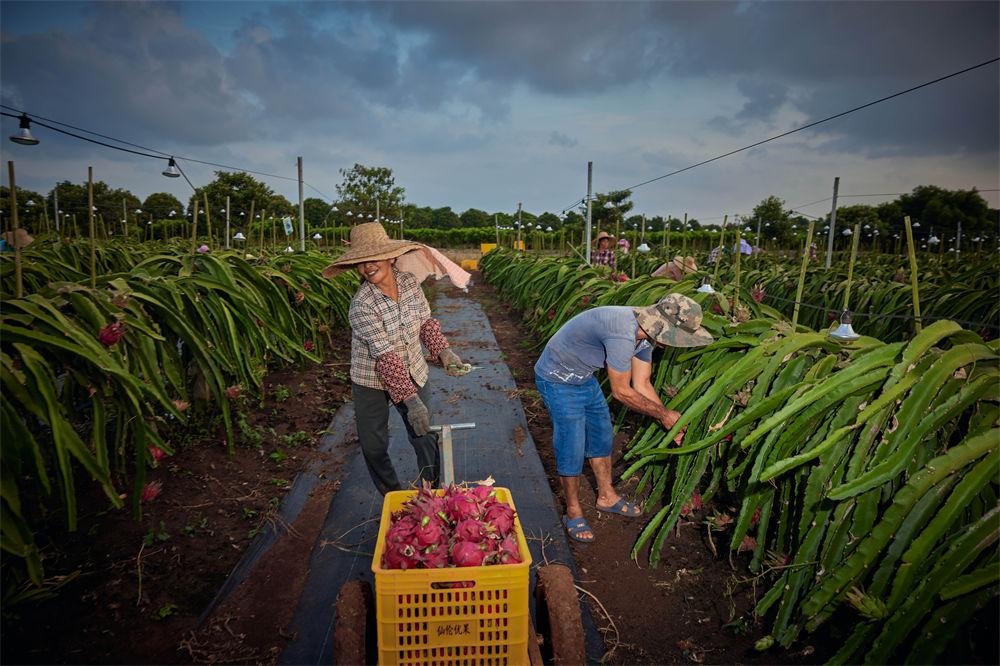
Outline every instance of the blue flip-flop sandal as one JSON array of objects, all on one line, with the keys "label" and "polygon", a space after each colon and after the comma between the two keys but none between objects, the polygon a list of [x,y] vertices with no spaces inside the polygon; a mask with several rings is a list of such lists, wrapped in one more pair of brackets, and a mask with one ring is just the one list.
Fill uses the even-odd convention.
[{"label": "blue flip-flop sandal", "polygon": [[[641,509],[638,504],[630,503],[623,499],[620,499],[617,503],[610,507],[605,507],[595,504],[597,510],[605,512],[612,513],[628,517],[638,517],[642,515]],[[632,513],[638,509],[638,513]]]},{"label": "blue flip-flop sandal", "polygon": [[580,536],[583,532],[589,532],[593,535],[593,531],[583,517],[579,518],[571,519],[564,515],[562,520],[567,530],[568,535],[573,539],[582,543],[592,543],[595,539],[594,535],[588,538]]}]

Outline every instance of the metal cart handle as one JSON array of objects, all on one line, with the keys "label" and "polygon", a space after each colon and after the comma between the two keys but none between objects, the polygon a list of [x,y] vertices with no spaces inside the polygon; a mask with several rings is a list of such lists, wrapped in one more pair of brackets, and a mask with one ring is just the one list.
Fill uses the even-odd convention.
[{"label": "metal cart handle", "polygon": [[442,475],[441,480],[442,487],[447,488],[454,482],[454,468],[452,442],[452,431],[456,430],[475,429],[476,423],[461,423],[459,424],[435,425],[430,427],[430,431],[440,432],[441,458],[441,471]]}]

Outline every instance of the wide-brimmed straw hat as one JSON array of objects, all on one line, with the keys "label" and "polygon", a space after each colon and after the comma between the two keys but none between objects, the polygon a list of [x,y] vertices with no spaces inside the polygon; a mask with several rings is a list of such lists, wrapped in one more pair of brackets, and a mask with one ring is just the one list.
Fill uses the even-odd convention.
[{"label": "wide-brimmed straw hat", "polygon": [[681,255],[676,255],[672,260],[673,264],[686,273],[697,271],[697,266],[693,256],[682,257]]},{"label": "wide-brimmed straw hat", "polygon": [[713,342],[713,337],[702,325],[702,310],[698,303],[687,297],[677,293],[673,293],[666,296],[657,303],[649,306],[633,308],[633,312],[639,325],[651,339],[658,343],[673,347],[693,347],[702,346]]},{"label": "wide-brimmed straw hat", "polygon": [[377,222],[372,222],[358,225],[352,228],[350,236],[350,249],[321,271],[322,275],[327,278],[332,278],[362,262],[394,259],[409,252],[422,250],[424,246],[412,241],[394,240],[389,237],[381,223]]},{"label": "wide-brimmed straw hat", "polygon": [[614,237],[604,231],[600,231],[597,236],[591,243],[598,244],[601,239],[606,238],[610,239],[613,243]]}]

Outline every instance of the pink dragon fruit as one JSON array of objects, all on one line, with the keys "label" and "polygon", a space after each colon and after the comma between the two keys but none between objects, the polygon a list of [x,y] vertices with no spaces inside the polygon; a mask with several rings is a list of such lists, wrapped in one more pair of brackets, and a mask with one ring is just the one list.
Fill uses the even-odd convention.
[{"label": "pink dragon fruit", "polygon": [[419,525],[414,532],[416,544],[423,549],[433,545],[441,544],[447,541],[447,524],[438,517],[425,515],[420,521]]},{"label": "pink dragon fruit", "polygon": [[467,495],[455,495],[448,498],[446,512],[450,519],[456,523],[469,518],[479,518],[482,511],[482,506],[473,495],[465,494]]},{"label": "pink dragon fruit", "polygon": [[492,486],[482,484],[468,490],[468,493],[472,495],[480,502],[485,502],[489,499],[495,500],[496,493]]},{"label": "pink dragon fruit", "polygon": [[516,564],[522,562],[520,551],[515,534],[510,534],[501,541],[492,556],[493,563],[500,564]]},{"label": "pink dragon fruit", "polygon": [[489,504],[483,515],[483,521],[496,528],[497,533],[501,538],[506,537],[510,534],[514,526],[515,511],[508,504],[499,502]]},{"label": "pink dragon fruit", "polygon": [[497,531],[489,525],[481,521],[474,518],[470,518],[458,522],[455,526],[453,533],[452,540],[456,542],[466,541],[476,543],[482,542],[489,537],[491,532]]},{"label": "pink dragon fruit", "polygon": [[448,549],[442,546],[436,545],[432,545],[425,549],[422,555],[421,564],[427,568],[446,568],[449,564],[449,558]]},{"label": "pink dragon fruit", "polygon": [[417,568],[421,561],[421,555],[417,549],[410,543],[397,543],[387,548],[383,556],[383,565],[385,568],[406,570],[409,569]]},{"label": "pink dragon fruit", "polygon": [[458,567],[475,566],[482,566],[488,553],[488,545],[464,541],[456,543],[452,548],[451,553],[451,562]]}]

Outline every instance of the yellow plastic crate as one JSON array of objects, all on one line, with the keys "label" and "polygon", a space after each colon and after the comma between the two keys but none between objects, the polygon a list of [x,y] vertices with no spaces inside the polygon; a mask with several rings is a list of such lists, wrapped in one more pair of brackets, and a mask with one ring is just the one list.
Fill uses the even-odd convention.
[{"label": "yellow plastic crate", "polygon": [[[372,566],[375,580],[375,606],[380,664],[513,666],[528,663],[527,643],[530,632],[529,599],[529,572],[531,558],[520,522],[516,515],[514,527],[522,563],[469,567],[404,570],[386,569],[381,567],[385,538],[393,512],[399,511],[407,500],[415,496],[416,491],[397,491],[386,493]],[[515,508],[508,489],[495,487],[497,499]]]},{"label": "yellow plastic crate", "polygon": [[497,247],[497,243],[481,243],[481,254],[485,255]]},{"label": "yellow plastic crate", "polygon": [[461,261],[461,267],[465,270],[477,270],[478,266],[477,260],[473,259],[466,259]]}]

